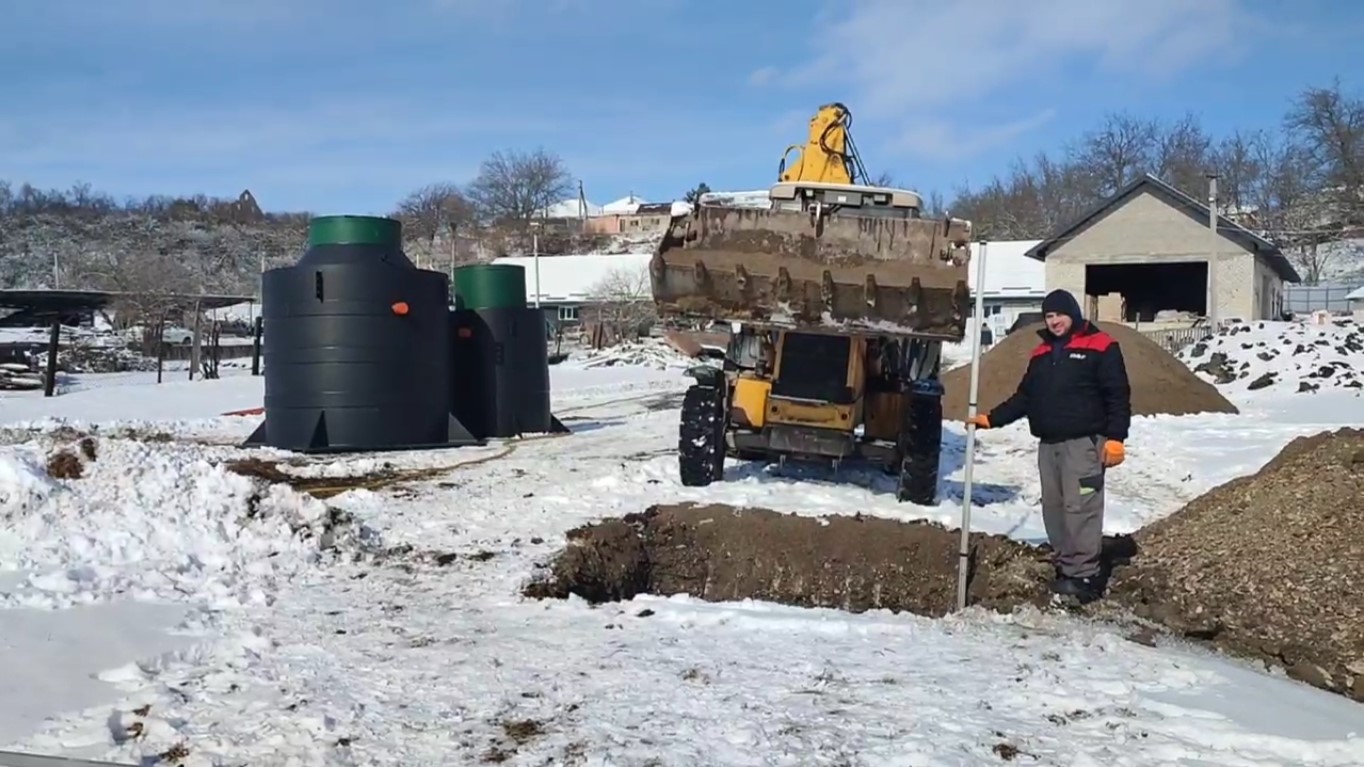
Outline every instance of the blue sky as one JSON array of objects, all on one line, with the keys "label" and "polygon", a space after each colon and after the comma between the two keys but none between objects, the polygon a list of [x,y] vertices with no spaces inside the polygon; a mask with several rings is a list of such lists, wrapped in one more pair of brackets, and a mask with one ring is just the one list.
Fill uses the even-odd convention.
[{"label": "blue sky", "polygon": [[592,201],[603,203],[632,192],[654,201],[675,198],[702,180],[715,189],[761,189],[773,181],[785,145],[804,141],[808,116],[823,102],[841,100],[854,110],[854,133],[870,172],[890,171],[902,186],[946,192],[1005,170],[1014,157],[1057,148],[1113,110],[1172,117],[1193,109],[1213,131],[1275,126],[1294,92],[1340,75],[1347,89],[1364,89],[1364,4],[1319,0],[933,0],[499,0],[12,0],[0,31],[0,177],[48,187],[83,181],[120,196],[152,193],[233,195],[249,187],[266,209],[385,214],[409,190],[434,181],[466,182],[491,150],[544,147],[561,155]]}]

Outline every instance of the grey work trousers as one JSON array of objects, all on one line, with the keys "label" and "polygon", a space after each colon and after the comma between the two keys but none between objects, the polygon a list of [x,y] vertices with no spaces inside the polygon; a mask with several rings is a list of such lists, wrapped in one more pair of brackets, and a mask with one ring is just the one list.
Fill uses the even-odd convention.
[{"label": "grey work trousers", "polygon": [[1054,554],[1054,561],[1061,577],[1086,578],[1099,574],[1103,539],[1104,489],[1105,468],[1101,456],[1102,440],[1096,436],[1053,442],[1044,442],[1039,445],[1038,464],[1040,474],[1042,514],[1045,528]]}]

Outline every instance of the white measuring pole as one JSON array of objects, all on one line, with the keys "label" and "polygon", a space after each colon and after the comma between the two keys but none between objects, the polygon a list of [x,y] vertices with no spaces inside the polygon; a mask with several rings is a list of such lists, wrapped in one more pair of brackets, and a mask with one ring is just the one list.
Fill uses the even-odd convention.
[{"label": "white measuring pole", "polygon": [[[958,570],[957,597],[957,609],[962,610],[966,608],[969,575],[972,493],[976,430],[974,425],[967,426]],[[982,239],[974,256],[977,275],[975,288],[973,292],[975,321],[971,340],[972,348],[967,416],[970,420],[977,415],[981,354],[981,331],[984,326],[984,292],[986,271],[985,267],[987,242]]]}]

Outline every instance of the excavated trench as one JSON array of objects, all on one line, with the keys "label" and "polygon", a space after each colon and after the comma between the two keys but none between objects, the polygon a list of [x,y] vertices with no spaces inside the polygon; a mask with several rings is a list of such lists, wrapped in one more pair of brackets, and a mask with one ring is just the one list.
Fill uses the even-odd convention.
[{"label": "excavated trench", "polygon": [[[880,609],[938,617],[952,610],[956,599],[959,533],[930,522],[903,522],[868,516],[805,517],[761,509],[686,504],[653,506],[642,513],[580,527],[567,533],[567,547],[523,591],[533,598],[566,598],[570,593],[595,603],[626,600],[640,594],[687,594],[710,601],[755,599],[805,607],[835,608],[852,612]],[[998,535],[972,535],[968,598],[970,603],[1005,612],[1023,604],[1045,605],[1047,600],[1045,585],[1053,573],[1045,550]]]},{"label": "excavated trench", "polygon": [[[1081,609],[1084,615],[1137,630],[1132,638],[1150,643],[1158,631],[1270,666],[1315,687],[1364,702],[1364,590],[1352,587],[1364,579],[1364,430],[1342,429],[1297,439],[1256,474],[1227,482],[1137,533],[1105,540],[1106,599]],[[804,517],[767,510],[691,504],[650,506],[646,511],[577,528],[567,533],[567,545],[523,590],[529,598],[562,598],[573,594],[594,603],[627,600],[641,594],[686,594],[709,601],[757,600],[859,612],[878,608],[939,618],[955,607],[959,533],[928,521],[903,522],[867,516]],[[1046,550],[997,535],[972,535],[968,603],[1004,613],[1028,604],[1044,607],[1049,601],[1046,584],[1053,574]]]}]

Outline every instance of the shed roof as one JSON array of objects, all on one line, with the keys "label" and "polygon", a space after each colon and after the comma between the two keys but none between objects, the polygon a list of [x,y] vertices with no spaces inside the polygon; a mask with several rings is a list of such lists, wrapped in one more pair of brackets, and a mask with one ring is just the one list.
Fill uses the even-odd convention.
[{"label": "shed roof", "polygon": [[[133,293],[89,290],[35,289],[0,289],[0,307],[28,310],[37,314],[57,314],[76,311],[102,309],[123,298],[136,297]],[[253,300],[251,296],[221,295],[168,294],[163,297],[169,302],[188,307],[198,305],[203,309],[222,307]]]},{"label": "shed roof", "polygon": [[541,303],[578,303],[590,301],[596,288],[615,271],[622,270],[632,274],[646,272],[652,253],[602,254],[595,253],[551,256],[540,256],[538,266],[540,287],[537,291],[535,256],[500,257],[492,263],[523,266],[526,273],[527,302],[533,303],[538,298]]},{"label": "shed roof", "polygon": [[[1151,174],[1146,174],[1131,182],[1027,251],[1026,256],[1043,261],[1052,248],[1069,239],[1077,232],[1112,210],[1144,191],[1151,192],[1196,220],[1207,221],[1211,211],[1207,205]],[[1226,217],[1219,214],[1217,220],[1217,232],[1246,250],[1263,256],[1278,275],[1286,282],[1297,283],[1302,280],[1289,260],[1275,244]]]}]

